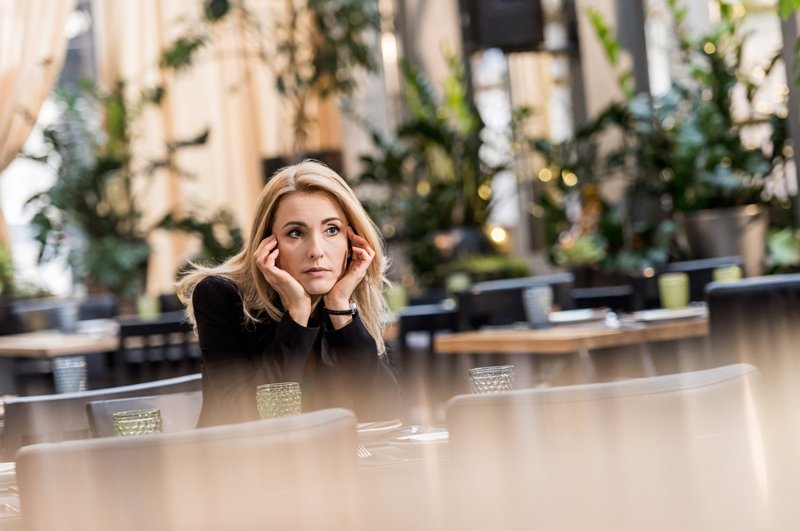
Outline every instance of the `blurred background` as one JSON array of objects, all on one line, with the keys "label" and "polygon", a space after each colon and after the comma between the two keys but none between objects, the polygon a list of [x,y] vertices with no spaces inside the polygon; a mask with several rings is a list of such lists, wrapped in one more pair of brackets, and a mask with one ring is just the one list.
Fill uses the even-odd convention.
[{"label": "blurred background", "polygon": [[247,237],[255,200],[268,178],[280,167],[311,157],[328,164],[347,179],[382,232],[391,259],[388,322],[398,324],[404,315],[428,316],[425,326],[403,328],[399,348],[431,348],[431,332],[505,323],[431,324],[430,316],[452,316],[461,294],[482,282],[568,273],[569,297],[553,301],[559,309],[606,307],[627,312],[660,306],[655,279],[681,262],[714,259],[701,268],[736,267],[738,277],[793,272],[800,268],[795,142],[800,140],[800,114],[794,67],[798,29],[791,2],[690,0],[237,0],[2,0],[0,10],[0,306],[17,307],[20,300],[113,300],[111,313],[148,315],[181,308],[174,298],[174,283],[188,263],[218,263],[238,250]]}]

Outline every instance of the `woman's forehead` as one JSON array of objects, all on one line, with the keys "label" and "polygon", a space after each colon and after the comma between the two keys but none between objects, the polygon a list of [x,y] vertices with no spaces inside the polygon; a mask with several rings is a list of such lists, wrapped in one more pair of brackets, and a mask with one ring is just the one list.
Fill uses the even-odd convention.
[{"label": "woman's forehead", "polygon": [[323,192],[306,193],[296,192],[282,198],[275,213],[275,221],[279,225],[288,221],[302,221],[308,224],[315,222],[320,223],[330,218],[339,218],[342,222],[347,222],[346,214],[339,204],[330,194]]}]

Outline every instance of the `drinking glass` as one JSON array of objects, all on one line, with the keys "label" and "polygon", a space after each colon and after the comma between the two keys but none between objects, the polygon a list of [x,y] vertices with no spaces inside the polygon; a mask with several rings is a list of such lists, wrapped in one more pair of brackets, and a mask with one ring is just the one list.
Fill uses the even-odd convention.
[{"label": "drinking glass", "polygon": [[302,398],[301,391],[299,384],[295,382],[279,383],[262,385],[257,388],[257,402],[260,419],[266,419],[292,416],[301,414],[301,402]]},{"label": "drinking glass", "polygon": [[513,390],[514,367],[510,365],[505,366],[483,367],[469,370],[470,389],[473,394],[493,394],[501,392]]},{"label": "drinking glass", "polygon": [[527,288],[523,292],[523,302],[524,308],[528,322],[532,328],[543,328],[548,326],[548,317],[552,310],[553,300],[553,291],[551,286],[547,285],[545,286],[535,286]]},{"label": "drinking glass", "polygon": [[742,279],[742,271],[740,267],[736,265],[730,265],[732,266],[719,267],[714,269],[712,275],[714,281],[721,282],[734,282]]},{"label": "drinking glass", "polygon": [[667,309],[673,309],[686,307],[689,303],[689,276],[685,273],[665,273],[658,276],[658,285],[661,304],[662,308]]},{"label": "drinking glass", "polygon": [[67,357],[61,357],[53,359],[52,364],[56,393],[69,393],[82,392],[87,390],[87,368],[85,356],[71,356]]},{"label": "drinking glass", "polygon": [[116,436],[124,436],[162,433],[162,423],[160,415],[160,410],[156,409],[141,410],[113,413],[113,422],[114,432]]}]

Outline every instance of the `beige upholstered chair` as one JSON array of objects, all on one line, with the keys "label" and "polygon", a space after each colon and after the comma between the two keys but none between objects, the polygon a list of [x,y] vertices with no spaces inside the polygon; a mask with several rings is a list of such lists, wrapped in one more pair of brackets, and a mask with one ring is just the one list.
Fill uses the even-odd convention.
[{"label": "beige upholstered chair", "polygon": [[356,419],[352,413],[341,409],[329,409],[287,418],[260,421],[167,434],[97,439],[25,447],[18,454],[17,471],[24,527],[29,531],[59,531],[158,530],[181,531],[271,529],[330,529],[347,529],[347,503],[342,501],[356,476]]},{"label": "beige upholstered chair", "polygon": [[759,370],[749,365],[733,365],[705,371],[625,381],[557,388],[521,390],[502,394],[459,396],[449,402],[447,413],[453,469],[457,472],[453,502],[457,529],[510,529],[619,531],[698,530],[748,530],[765,528],[765,510],[768,494],[756,399]]}]

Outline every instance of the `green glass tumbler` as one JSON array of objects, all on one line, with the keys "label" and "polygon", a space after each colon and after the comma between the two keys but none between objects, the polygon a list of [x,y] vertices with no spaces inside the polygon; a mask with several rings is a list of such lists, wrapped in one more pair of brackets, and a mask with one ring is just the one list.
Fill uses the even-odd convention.
[{"label": "green glass tumbler", "polygon": [[162,429],[162,423],[159,409],[152,409],[150,410],[140,410],[114,413],[112,416],[113,422],[114,432],[116,436],[124,436],[154,434],[161,433]]},{"label": "green glass tumbler", "polygon": [[661,307],[665,309],[673,309],[682,308],[688,306],[690,297],[689,288],[689,276],[685,273],[665,273],[658,276],[658,285],[661,304]]},{"label": "green glass tumbler", "polygon": [[262,385],[257,388],[257,403],[260,419],[266,419],[277,418],[298,415],[301,413],[301,408],[302,396],[299,384],[295,382],[287,382],[283,383],[269,384]]}]

